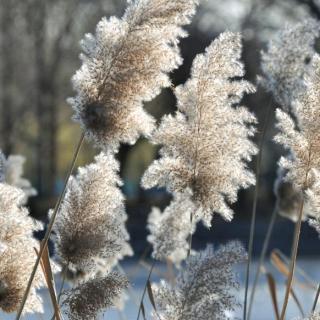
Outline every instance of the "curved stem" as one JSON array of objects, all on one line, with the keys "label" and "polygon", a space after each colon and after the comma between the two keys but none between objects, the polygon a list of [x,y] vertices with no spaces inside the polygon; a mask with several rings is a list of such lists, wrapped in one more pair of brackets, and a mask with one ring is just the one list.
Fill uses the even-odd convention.
[{"label": "curved stem", "polygon": [[247,318],[250,320],[254,297],[258,282],[261,271],[261,267],[263,266],[266,254],[269,244],[270,240],[274,227],[277,216],[278,202],[279,201],[277,201],[273,210],[268,227],[268,229],[264,240],[262,249],[257,268],[250,297],[249,303],[248,314]]},{"label": "curved stem", "polygon": [[137,316],[137,320],[139,320],[140,315],[142,307],[143,302],[147,287],[148,283],[148,282],[150,279],[153,269],[155,265],[155,260],[154,260],[150,269],[147,280],[146,281],[144,289],[142,296],[140,300],[139,307],[138,315]]},{"label": "curved stem", "polygon": [[[298,250],[299,244],[300,236],[302,221],[305,199],[303,196],[301,203],[299,211],[298,221],[296,222],[292,247],[291,258],[290,269],[285,295],[284,301],[281,313],[280,320],[284,320],[288,303],[291,290],[294,276],[295,269]],[[307,186],[308,176],[310,170],[311,152],[311,148],[309,148],[308,160],[307,169],[306,169],[304,182],[302,190],[304,191],[305,190]]]},{"label": "curved stem", "polygon": [[271,110],[271,103],[269,103],[267,111],[267,115],[264,124],[261,135],[261,139],[259,145],[259,152],[257,160],[256,169],[255,176],[256,174],[256,183],[254,193],[251,221],[250,228],[249,242],[248,249],[248,257],[246,270],[245,289],[244,305],[243,312],[243,319],[246,320],[247,318],[247,307],[248,289],[249,285],[250,267],[252,258],[253,244],[254,235],[255,231],[255,227],[257,207],[258,198],[259,192],[260,180],[261,164],[263,152],[263,148],[266,134],[269,122]]},{"label": "curved stem", "polygon": [[301,226],[302,222],[303,209],[304,205],[304,199],[303,199],[300,206],[299,213],[299,217],[297,222],[295,226],[294,238],[293,247],[290,266],[290,271],[288,279],[287,284],[285,295],[284,302],[281,313],[280,320],[284,320],[291,290],[294,274],[299,243]]},{"label": "curved stem", "polygon": [[315,298],[313,304],[311,313],[312,315],[315,311],[319,297],[320,293],[320,285],[319,283],[317,290]]},{"label": "curved stem", "polygon": [[66,177],[63,190],[60,195],[55,207],[49,223],[47,227],[47,230],[43,239],[41,242],[40,250],[31,274],[29,278],[27,286],[19,308],[17,313],[16,320],[20,320],[23,310],[31,288],[32,284],[34,278],[42,256],[44,252],[44,250],[47,245],[54,223],[56,217],[61,205],[63,199],[66,192],[68,182],[71,175],[74,169],[76,161],[80,151],[84,138],[84,132],[83,132],[79,141],[77,145],[75,153],[73,158],[71,164],[67,177]]}]

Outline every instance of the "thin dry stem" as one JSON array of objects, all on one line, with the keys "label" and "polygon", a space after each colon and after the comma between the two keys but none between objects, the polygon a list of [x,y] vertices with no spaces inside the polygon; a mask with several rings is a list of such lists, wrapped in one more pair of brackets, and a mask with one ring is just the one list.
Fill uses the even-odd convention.
[{"label": "thin dry stem", "polygon": [[143,303],[144,298],[147,288],[148,281],[150,281],[150,280],[154,266],[155,266],[155,260],[154,260],[150,269],[147,280],[146,281],[144,289],[142,296],[140,300],[139,307],[138,315],[137,316],[137,320],[139,320],[140,315],[142,307],[141,309],[141,307]]},{"label": "thin dry stem", "polygon": [[311,313],[312,315],[315,311],[319,297],[320,293],[320,285],[319,283],[317,290],[315,298],[313,304]]},{"label": "thin dry stem", "polygon": [[260,256],[256,273],[253,284],[249,302],[248,314],[247,319],[250,320],[254,297],[256,290],[258,282],[262,267],[263,266],[266,254],[270,240],[277,216],[277,212],[278,204],[276,203],[269,223],[268,228],[265,239],[264,238],[263,247]]},{"label": "thin dry stem", "polygon": [[280,320],[284,320],[285,315],[287,306],[288,304],[290,293],[293,281],[294,274],[297,256],[299,240],[300,238],[300,232],[301,228],[303,211],[304,203],[304,199],[303,199],[300,206],[299,213],[299,217],[297,222],[295,226],[294,238],[292,255],[291,260],[290,271],[285,294],[284,303],[282,308]]},{"label": "thin dry stem", "polygon": [[50,220],[49,224],[48,224],[46,233],[42,241],[42,245],[40,246],[40,250],[32,272],[30,276],[26,290],[24,295],[19,309],[17,313],[16,320],[20,320],[30,289],[37,270],[46,247],[52,230],[55,219],[65,194],[67,185],[70,177],[74,169],[76,161],[80,151],[84,138],[84,132],[83,132],[78,143],[68,174],[66,178],[63,190],[59,197],[58,201],[56,205],[53,213]]},{"label": "thin dry stem", "polygon": [[250,268],[252,258],[253,244],[255,230],[255,226],[257,206],[259,191],[260,180],[261,164],[263,152],[263,148],[266,134],[269,122],[271,110],[271,103],[269,102],[267,113],[267,117],[263,127],[259,148],[260,152],[259,152],[257,160],[256,173],[256,181],[254,193],[254,197],[252,211],[249,240],[247,266],[246,270],[245,291],[244,303],[243,314],[243,319],[246,320],[247,318],[247,301],[249,284]]}]

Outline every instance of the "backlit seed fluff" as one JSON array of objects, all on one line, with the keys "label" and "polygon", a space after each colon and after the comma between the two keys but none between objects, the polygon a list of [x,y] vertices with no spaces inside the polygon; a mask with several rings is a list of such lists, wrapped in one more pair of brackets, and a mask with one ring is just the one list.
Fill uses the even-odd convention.
[{"label": "backlit seed fluff", "polygon": [[23,167],[26,160],[24,156],[18,155],[10,155],[7,159],[4,155],[0,149],[0,182],[5,182],[10,185],[14,186],[24,191],[24,197],[23,204],[27,204],[26,203],[29,197],[37,195],[37,191],[33,188],[30,182],[26,179],[22,177],[24,171]]},{"label": "backlit seed fluff", "polygon": [[126,277],[115,272],[112,272],[104,277],[96,277],[80,284],[66,293],[67,296],[63,302],[65,308],[64,312],[68,315],[68,320],[93,320],[98,319],[99,314],[109,308],[116,304],[124,289],[128,288],[128,281]]},{"label": "backlit seed fluff", "polygon": [[320,130],[319,126],[320,118],[320,109],[319,105],[320,97],[320,58],[316,53],[312,60],[312,72],[310,72],[310,76],[306,77],[306,89],[299,99],[295,104],[295,111],[298,122],[296,125],[294,120],[286,113],[279,109],[276,110],[277,126],[280,131],[275,137],[275,141],[283,146],[290,151],[290,155],[281,158],[279,162],[279,166],[286,171],[285,179],[292,182],[298,190],[306,191],[311,188],[316,180],[317,173],[320,169]]},{"label": "backlit seed fluff", "polygon": [[[226,312],[234,311],[239,305],[233,291],[240,288],[233,270],[234,265],[240,262],[244,262],[247,258],[246,253],[242,246],[236,242],[232,242],[214,251],[210,246],[205,250],[195,255],[188,258],[185,267],[183,267],[178,275],[174,286],[164,281],[159,284],[153,284],[152,288],[158,313],[161,320],[228,320]],[[156,315],[154,319],[159,319]]]},{"label": "backlit seed fluff", "polygon": [[263,76],[260,81],[265,88],[272,93],[279,106],[288,112],[290,110],[294,112],[292,104],[294,100],[298,99],[305,89],[303,80],[310,70],[310,64],[312,57],[316,51],[314,47],[316,39],[319,35],[320,29],[320,25],[318,21],[312,19],[308,19],[293,26],[288,26],[284,29],[278,32],[275,38],[269,42],[267,50],[262,52],[262,60],[261,65]]},{"label": "backlit seed fluff", "polygon": [[68,185],[66,195],[56,219],[54,226],[54,231],[55,235],[54,239],[58,258],[62,263],[74,269],[89,273],[98,271],[102,260],[105,268],[110,270],[124,255],[132,254],[131,248],[128,242],[129,238],[125,225],[127,217],[124,206],[124,198],[119,188],[121,181],[117,173],[119,169],[119,165],[112,154],[101,153],[95,158],[95,162],[85,167],[79,169],[77,176],[71,178]]},{"label": "backlit seed fluff", "polygon": [[306,201],[309,205],[311,214],[310,215],[309,223],[318,233],[320,236],[320,173],[317,169],[317,171],[314,171],[315,177],[315,181],[312,186],[312,187],[307,190],[306,193]]},{"label": "backlit seed fluff", "polygon": [[[7,313],[16,312],[20,305],[31,273],[37,257],[36,255],[35,248],[39,249],[39,244],[33,237],[33,232],[39,229],[40,225],[35,223],[33,219],[29,217],[27,208],[21,207],[21,199],[24,199],[25,195],[23,191],[6,184],[0,183],[0,245],[0,309]],[[44,279],[40,269],[36,274],[24,309],[24,313],[28,313],[43,312],[42,300],[36,289],[45,285]]]},{"label": "backlit seed fluff", "polygon": [[188,237],[195,232],[196,224],[196,220],[191,221],[191,215],[196,211],[193,202],[187,197],[180,195],[176,195],[168,207],[167,207],[162,214],[158,208],[153,208],[148,218],[148,227],[150,234],[147,239],[149,243],[151,243],[153,247],[153,257],[162,261],[169,260],[178,266],[187,256],[189,248]]},{"label": "backlit seed fluff", "polygon": [[172,192],[180,193],[191,192],[193,200],[197,209],[195,216],[201,218],[207,226],[211,226],[212,212],[217,212],[228,221],[232,219],[233,213],[228,204],[236,201],[238,189],[246,188],[255,183],[255,178],[252,172],[247,167],[248,162],[257,152],[257,148],[250,139],[254,133],[256,120],[255,116],[244,107],[238,105],[244,94],[254,92],[254,88],[248,81],[235,79],[244,76],[244,67],[240,60],[242,46],[240,34],[225,32],[209,46],[204,54],[199,54],[194,60],[191,73],[191,78],[183,85],[176,88],[175,92],[178,103],[178,110],[174,116],[169,115],[164,117],[159,127],[152,136],[152,142],[162,146],[160,159],[153,162],[144,175],[141,184],[146,188],[157,186],[165,186]]},{"label": "backlit seed fluff", "polygon": [[87,137],[100,147],[116,149],[121,142],[133,144],[141,134],[148,136],[153,129],[155,120],[143,110],[143,102],[153,99],[163,88],[171,85],[168,73],[177,68],[182,62],[178,46],[179,38],[187,36],[181,27],[189,23],[191,17],[195,12],[195,7],[198,0],[137,0],[128,2],[128,7],[124,15],[121,19],[114,17],[109,19],[103,18],[97,25],[95,35],[87,34],[81,43],[83,51],[81,58],[83,63],[72,79],[73,85],[77,93],[76,97],[68,99],[75,112],[74,118],[82,125]]}]

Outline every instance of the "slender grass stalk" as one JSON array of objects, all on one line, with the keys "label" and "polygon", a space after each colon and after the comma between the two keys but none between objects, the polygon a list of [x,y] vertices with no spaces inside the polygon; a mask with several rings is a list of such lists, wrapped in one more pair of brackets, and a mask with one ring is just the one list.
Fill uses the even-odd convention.
[{"label": "slender grass stalk", "polygon": [[264,240],[263,245],[258,264],[257,269],[254,280],[250,297],[248,310],[248,314],[247,319],[250,320],[253,305],[254,297],[256,290],[262,266],[263,266],[266,254],[269,244],[270,240],[274,227],[277,216],[278,200],[277,201],[273,210],[268,227],[268,229]]},{"label": "slender grass stalk", "polygon": [[315,298],[313,304],[311,312],[312,315],[315,311],[319,297],[320,293],[320,285],[319,283],[317,290]]},{"label": "slender grass stalk", "polygon": [[246,270],[245,289],[244,305],[243,312],[243,319],[246,320],[247,318],[247,306],[248,290],[249,284],[250,268],[252,257],[253,246],[253,242],[255,230],[256,215],[258,198],[259,193],[261,165],[263,152],[263,148],[266,134],[270,118],[271,109],[271,102],[269,102],[267,112],[267,116],[261,133],[261,137],[259,145],[259,149],[260,151],[258,155],[255,174],[256,174],[256,183],[254,193],[254,197],[252,211],[249,240],[248,251],[248,257]]},{"label": "slender grass stalk", "polygon": [[55,207],[49,223],[47,227],[47,230],[43,239],[41,242],[40,250],[36,261],[28,282],[27,287],[15,319],[20,320],[28,295],[31,288],[32,284],[34,278],[42,256],[45,251],[53,226],[56,216],[58,212],[63,199],[66,192],[68,182],[71,175],[74,169],[76,161],[80,151],[84,138],[85,134],[83,132],[77,145],[70,167],[68,174],[65,180],[64,187],[60,195]]},{"label": "slender grass stalk", "polygon": [[[295,269],[298,250],[299,244],[301,227],[302,223],[303,210],[305,201],[304,197],[303,196],[299,210],[299,212],[298,221],[296,222],[294,234],[294,240],[293,240],[291,256],[290,271],[287,283],[286,291],[283,306],[282,308],[280,320],[284,320],[291,290],[294,276]],[[305,175],[304,184],[302,189],[305,190],[307,185],[308,175],[310,170],[311,150],[312,149],[309,149],[308,156],[308,162],[306,171]]]},{"label": "slender grass stalk", "polygon": [[297,256],[301,227],[302,223],[302,219],[304,204],[304,197],[300,205],[298,221],[296,222],[294,236],[293,245],[292,250],[290,267],[290,271],[287,283],[286,291],[283,306],[282,308],[280,320],[284,320],[288,303],[292,285],[293,281],[294,274]]},{"label": "slender grass stalk", "polygon": [[[192,248],[192,239],[193,237],[192,230],[189,235],[189,246],[187,256],[188,257],[190,256]],[[190,216],[190,223],[192,226],[193,220],[193,213],[191,213]]]},{"label": "slender grass stalk", "polygon": [[59,303],[61,298],[65,282],[68,269],[69,265],[69,263],[63,268],[62,277],[62,281],[59,291],[57,299],[58,299],[58,303]]},{"label": "slender grass stalk", "polygon": [[[66,276],[68,269],[69,264],[68,264],[64,266],[62,273],[62,282],[60,286],[57,298],[57,302],[60,303],[60,301],[62,294],[65,282]],[[52,320],[54,320],[55,316],[55,314],[54,314],[51,319]]]},{"label": "slender grass stalk", "polygon": [[140,300],[138,313],[137,318],[137,320],[139,320],[142,307],[141,309],[141,307],[143,303],[144,298],[147,288],[148,282],[150,279],[153,269],[155,265],[155,261],[154,259],[150,269],[147,280],[146,281],[144,289],[142,296]]}]

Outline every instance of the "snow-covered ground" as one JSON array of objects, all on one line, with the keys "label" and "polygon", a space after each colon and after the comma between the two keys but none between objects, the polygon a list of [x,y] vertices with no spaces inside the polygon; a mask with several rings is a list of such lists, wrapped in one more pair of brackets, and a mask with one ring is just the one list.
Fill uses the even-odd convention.
[{"label": "snow-covered ground", "polygon": [[[139,266],[138,268],[136,263],[126,263],[123,267],[130,279],[131,283],[131,288],[128,293],[128,299],[122,312],[115,310],[108,311],[101,319],[116,320],[137,320],[138,303],[140,299],[148,273],[147,267]],[[275,319],[274,313],[268,287],[266,284],[266,276],[261,276],[260,282],[257,291],[251,320],[271,320]],[[306,314],[311,310],[313,300],[315,295],[315,291],[304,286],[296,284],[294,288],[297,296]],[[320,258],[318,259],[300,259],[298,264],[306,273],[309,277],[313,279],[315,284],[320,280]],[[45,315],[24,315],[23,320],[51,320],[52,312],[49,295],[44,289],[41,293],[45,302]],[[268,265],[268,270],[274,275],[277,285],[277,294],[280,308],[284,294],[284,277],[272,266]],[[237,293],[240,302],[243,302],[244,292],[244,283],[245,265],[240,265],[236,270],[239,275],[241,284],[241,288]],[[301,315],[297,306],[291,298],[290,300],[286,319],[297,319]],[[161,266],[155,269],[152,278],[153,281],[158,281],[160,276],[166,272],[165,266]],[[0,313],[0,320],[13,320],[15,316],[10,316]],[[147,311],[147,316],[149,315],[151,308],[148,302],[148,298],[146,295],[145,302],[145,307]],[[234,319],[242,318],[241,308],[234,314]],[[57,286],[59,289],[60,279],[57,279]],[[141,314],[140,319],[144,319]],[[255,263],[252,268],[256,267]],[[151,317],[146,318],[151,320]]]}]

